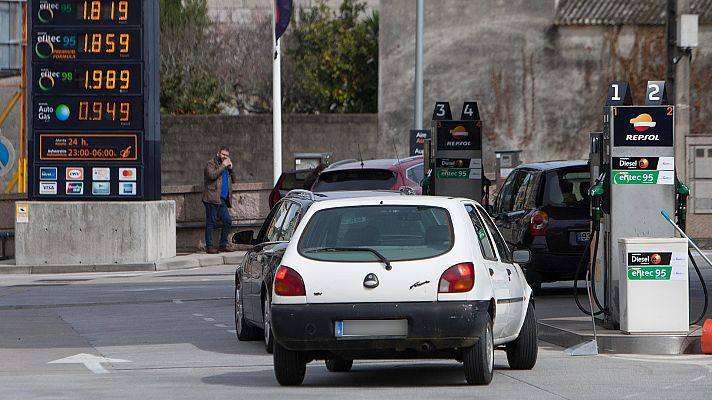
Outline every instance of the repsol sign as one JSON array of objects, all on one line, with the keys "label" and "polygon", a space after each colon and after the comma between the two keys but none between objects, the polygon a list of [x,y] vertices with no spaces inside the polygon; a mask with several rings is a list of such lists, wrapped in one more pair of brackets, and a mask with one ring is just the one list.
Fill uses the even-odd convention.
[{"label": "repsol sign", "polygon": [[672,147],[674,142],[674,107],[670,106],[616,106],[611,108],[612,115],[613,145],[617,147]]}]

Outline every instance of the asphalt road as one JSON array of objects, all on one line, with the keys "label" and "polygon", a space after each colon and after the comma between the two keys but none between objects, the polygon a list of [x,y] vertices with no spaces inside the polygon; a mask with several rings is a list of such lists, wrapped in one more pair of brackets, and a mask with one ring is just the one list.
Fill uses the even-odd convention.
[{"label": "asphalt road", "polygon": [[3,276],[0,282],[0,399],[238,399],[265,398],[314,399],[319,398],[358,399],[471,398],[504,399],[675,399],[708,398],[712,382],[712,356],[669,356],[601,355],[593,357],[570,357],[563,354],[562,348],[541,342],[538,364],[531,372],[509,370],[504,352],[497,352],[494,379],[489,387],[466,386],[460,364],[454,361],[357,361],[350,373],[329,373],[320,361],[309,364],[304,385],[287,389],[278,385],[273,375],[271,355],[266,354],[261,342],[238,342],[234,332],[232,299],[234,266],[220,266],[192,270],[139,273],[86,274],[31,276]]}]

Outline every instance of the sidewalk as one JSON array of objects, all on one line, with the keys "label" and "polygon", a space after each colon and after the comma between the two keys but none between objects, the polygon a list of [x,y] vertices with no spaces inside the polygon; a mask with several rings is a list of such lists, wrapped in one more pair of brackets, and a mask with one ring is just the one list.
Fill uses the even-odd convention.
[{"label": "sidewalk", "polygon": [[33,266],[15,266],[15,259],[0,261],[0,275],[9,274],[40,274],[63,273],[106,272],[129,271],[158,271],[195,268],[219,265],[237,265],[242,261],[245,251],[234,251],[236,252],[216,254],[196,253],[179,254],[175,257],[154,262],[126,264],[106,264],[52,265],[48,264]]}]

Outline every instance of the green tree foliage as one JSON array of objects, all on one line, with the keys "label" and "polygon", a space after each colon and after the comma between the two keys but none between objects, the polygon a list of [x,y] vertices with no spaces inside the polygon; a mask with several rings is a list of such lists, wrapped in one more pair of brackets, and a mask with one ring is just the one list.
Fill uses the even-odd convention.
[{"label": "green tree foliage", "polygon": [[216,56],[216,48],[210,35],[211,21],[207,15],[207,0],[160,0],[161,20],[161,91],[160,96],[161,108],[163,112],[175,114],[214,114],[220,111],[220,104],[227,99],[220,87],[219,77],[212,72],[210,56]]},{"label": "green tree foliage", "polygon": [[320,112],[351,113],[377,113],[378,81],[378,36],[379,20],[377,11],[365,16],[365,4],[350,0],[343,0],[338,12],[332,12],[322,0],[317,6],[307,9],[299,9],[299,16],[288,31],[292,30],[285,40],[287,44],[285,62],[287,70],[284,92],[284,107],[287,112],[309,113]]}]

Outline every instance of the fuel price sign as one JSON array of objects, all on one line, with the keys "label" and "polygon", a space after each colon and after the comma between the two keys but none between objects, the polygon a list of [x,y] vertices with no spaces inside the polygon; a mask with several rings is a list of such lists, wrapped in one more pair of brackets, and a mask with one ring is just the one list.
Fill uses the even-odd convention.
[{"label": "fuel price sign", "polygon": [[[28,84],[31,94],[28,99],[28,123],[31,133],[28,139],[28,148],[31,153],[28,175],[30,199],[95,200],[160,199],[160,147],[158,87],[158,2],[154,0],[28,0]],[[102,171],[98,174],[76,173],[91,170]],[[101,190],[83,190],[99,186]],[[54,187],[68,190],[47,190]],[[58,171],[51,175],[45,171]]]}]

